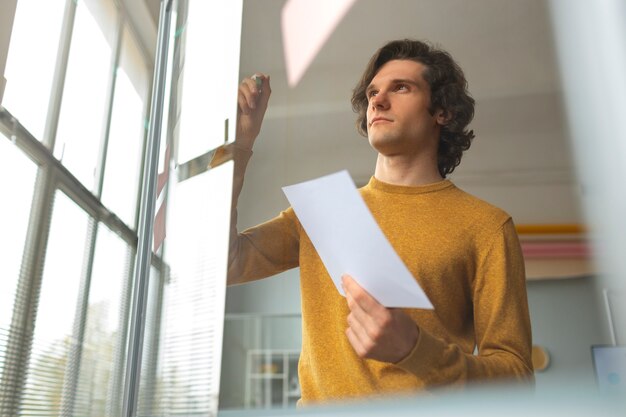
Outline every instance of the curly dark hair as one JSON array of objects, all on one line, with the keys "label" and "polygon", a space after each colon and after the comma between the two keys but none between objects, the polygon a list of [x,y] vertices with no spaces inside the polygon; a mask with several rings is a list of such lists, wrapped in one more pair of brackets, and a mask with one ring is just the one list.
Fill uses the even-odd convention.
[{"label": "curly dark hair", "polygon": [[382,66],[390,60],[410,60],[421,63],[426,67],[422,76],[429,86],[431,91],[431,100],[429,111],[432,115],[437,110],[442,109],[448,122],[442,126],[438,149],[438,166],[439,172],[444,178],[453,171],[460,163],[463,152],[469,149],[474,135],[473,130],[467,130],[467,126],[473,118],[475,101],[469,94],[465,77],[462,70],[448,53],[425,42],[409,39],[390,41],[378,50],[371,58],[360,80],[354,90],[351,101],[353,109],[358,115],[357,120],[357,129],[362,135],[367,137],[367,117],[368,99],[366,95],[366,89]]}]

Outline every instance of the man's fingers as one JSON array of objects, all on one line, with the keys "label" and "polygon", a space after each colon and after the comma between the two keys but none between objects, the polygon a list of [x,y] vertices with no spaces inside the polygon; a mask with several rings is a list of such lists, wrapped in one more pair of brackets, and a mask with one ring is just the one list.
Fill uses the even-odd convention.
[{"label": "man's fingers", "polygon": [[359,328],[363,329],[364,333],[368,335],[372,332],[368,330],[374,323],[371,316],[364,310],[354,298],[350,292],[346,292],[346,298],[351,312],[349,316],[349,320],[351,316],[351,321],[358,323]]},{"label": "man's fingers", "polygon": [[247,103],[247,106],[251,109],[256,109],[256,103],[258,99],[259,95],[256,85],[255,81],[250,78],[245,78],[242,82],[240,86],[239,91],[244,97]]},{"label": "man's fingers", "polygon": [[250,113],[250,108],[248,104],[247,100],[241,89],[240,89],[238,93],[238,104],[242,114],[246,115]]},{"label": "man's fingers", "polygon": [[348,327],[345,332],[346,335],[351,345],[358,356],[363,358],[366,354],[366,350],[352,328]]},{"label": "man's fingers", "polygon": [[381,308],[384,309],[382,305],[356,282],[350,275],[344,274],[342,277],[342,284],[345,292],[351,294],[355,302],[367,313],[376,313],[380,312]]},{"label": "man's fingers", "polygon": [[237,140],[242,147],[252,149],[254,142],[259,134],[270,96],[269,77],[257,72],[253,77],[249,77],[242,80],[239,86],[237,99],[239,108],[237,124]]},{"label": "man's fingers", "polygon": [[349,327],[353,332],[355,336],[359,339],[361,345],[368,345],[369,341],[368,333],[366,328],[366,324],[361,322],[354,313],[350,313],[347,318],[347,323]]},{"label": "man's fingers", "polygon": [[367,353],[378,343],[385,337],[386,330],[393,322],[392,312],[381,305],[381,309],[376,309],[374,314],[367,312],[361,308],[359,304],[354,301],[351,294],[348,291],[346,297],[347,297],[350,313],[347,319],[350,326],[360,341],[361,345]]},{"label": "man's fingers", "polygon": [[409,316],[400,309],[388,309],[382,305],[361,287],[349,275],[344,275],[341,280],[350,312],[347,317],[348,327],[345,332],[352,346],[359,357],[375,359],[394,363],[405,357],[413,348],[419,336],[419,329]]},{"label": "man's fingers", "polygon": [[267,95],[271,92],[270,83],[270,77],[271,76],[259,73],[255,73],[250,79],[255,83],[253,91],[254,91],[258,94],[263,96]]}]

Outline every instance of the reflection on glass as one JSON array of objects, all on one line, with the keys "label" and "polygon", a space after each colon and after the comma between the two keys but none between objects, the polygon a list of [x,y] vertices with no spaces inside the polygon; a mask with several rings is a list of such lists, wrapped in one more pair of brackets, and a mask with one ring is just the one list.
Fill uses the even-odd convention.
[{"label": "reflection on glass", "polygon": [[43,140],[44,131],[52,85],[63,17],[65,1],[20,0],[17,4],[17,8],[12,30],[5,72],[7,83],[2,105],[20,120],[21,124],[39,140]]},{"label": "reflection on glass", "polygon": [[[59,122],[55,145],[54,154],[89,190],[94,187],[94,176],[106,115],[106,105],[111,67],[112,34],[115,30],[113,17],[97,9],[98,21],[94,17],[94,13],[87,6],[94,7],[94,1],[77,3],[76,13]],[[105,3],[112,8],[113,4]]]},{"label": "reflection on glass", "polygon": [[24,389],[22,409],[32,411],[43,408],[51,413],[60,413],[63,383],[67,371],[68,355],[73,347],[72,331],[85,250],[85,241],[88,223],[88,216],[62,192],[57,191],[55,201],[48,244],[37,313],[32,350],[26,385]]},{"label": "reflection on glass", "polygon": [[9,335],[16,288],[18,282],[21,263],[28,223],[36,172],[36,165],[31,161],[3,135],[0,135],[0,181],[2,188],[3,202],[0,206],[0,253],[2,259],[0,266],[0,374],[4,368],[7,340]]},{"label": "reflection on glass", "polygon": [[128,27],[124,28],[120,61],[116,76],[116,84],[114,92],[113,104],[102,196],[103,204],[118,215],[128,226],[134,227],[135,222],[142,147],[144,135],[144,111],[147,94],[149,75],[138,46]]},{"label": "reflection on glass", "polygon": [[113,373],[120,358],[116,351],[120,348],[123,330],[120,326],[120,319],[123,309],[122,300],[126,281],[130,273],[130,247],[116,234],[101,224],[98,230],[88,303],[84,339],[82,343],[82,354],[80,358],[80,370],[75,397],[74,415],[87,416],[96,416],[111,415],[106,410],[121,387],[112,386]]}]

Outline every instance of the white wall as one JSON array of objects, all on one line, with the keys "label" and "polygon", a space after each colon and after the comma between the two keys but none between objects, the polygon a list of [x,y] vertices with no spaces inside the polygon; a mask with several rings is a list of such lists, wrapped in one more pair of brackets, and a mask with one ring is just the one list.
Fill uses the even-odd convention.
[{"label": "white wall", "polygon": [[228,287],[227,291],[226,310],[227,314],[237,313],[248,314],[262,314],[266,315],[281,314],[300,314],[301,309],[300,298],[300,293],[299,268],[295,268],[267,279],[257,281],[252,283],[241,285]]}]

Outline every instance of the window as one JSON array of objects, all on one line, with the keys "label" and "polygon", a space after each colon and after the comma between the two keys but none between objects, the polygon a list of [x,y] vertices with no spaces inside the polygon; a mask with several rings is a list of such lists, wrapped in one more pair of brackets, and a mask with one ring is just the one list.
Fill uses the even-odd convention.
[{"label": "window", "polygon": [[[0,287],[0,415],[22,416],[64,414],[86,416],[120,415],[122,398],[132,274],[137,236],[134,231],[150,77],[150,67],[130,19],[114,0],[55,1],[51,2],[20,0],[17,5],[6,71],[7,86],[0,114],[0,181],[4,196],[11,199],[11,204],[0,204],[0,249],[2,256]],[[105,205],[99,198],[104,184],[106,191]],[[160,275],[159,263],[154,269],[156,277]]]},{"label": "window", "polygon": [[7,83],[2,103],[21,123],[38,140],[43,141],[48,106],[52,89],[53,79],[59,46],[65,5],[62,1],[18,0],[5,72]]},{"label": "window", "polygon": [[7,346],[11,331],[11,321],[21,264],[29,218],[29,209],[31,204],[37,166],[23,154],[16,146],[11,143],[5,135],[0,135],[0,179],[3,185],[2,192],[4,196],[10,196],[10,204],[0,204],[0,234],[0,252],[2,256],[2,262],[0,266],[0,313],[0,369],[4,369],[7,360],[11,361],[11,357],[7,358]]},{"label": "window", "polygon": [[102,197],[103,203],[114,212],[128,225],[133,229],[135,225],[142,153],[146,127],[145,104],[148,99],[148,82],[149,78],[148,69],[143,61],[141,52],[127,25],[125,25],[122,38],[120,62],[116,70],[116,81],[108,142]]},{"label": "window", "polygon": [[51,223],[50,234],[34,330],[31,354],[21,408],[26,415],[34,413],[39,409],[45,409],[53,413],[60,413],[64,404],[63,382],[70,377],[71,368],[69,364],[70,354],[76,347],[72,331],[82,272],[85,241],[89,219],[87,214],[61,192],[57,192]]},{"label": "window", "polygon": [[[93,190],[96,183],[96,167],[107,120],[107,97],[111,88],[112,70],[112,51],[114,43],[115,21],[111,16],[112,3],[100,3],[93,0],[77,4],[69,56],[54,150],[54,154],[88,189]],[[98,21],[94,16],[94,12],[100,12]],[[95,7],[96,5],[109,7]]]},{"label": "window", "polygon": [[[180,182],[174,172],[158,202],[170,225],[170,236],[152,257],[145,314],[138,317],[145,326],[141,364],[126,351],[138,337],[132,326],[134,267],[137,254],[140,183],[148,128],[148,99],[152,69],[133,16],[126,12],[127,3],[114,0],[73,0],[46,2],[20,0],[15,21],[6,95],[0,111],[0,182],[13,204],[0,204],[0,227],[11,232],[0,236],[0,252],[3,256],[0,301],[0,415],[23,416],[46,415],[121,416],[127,372],[134,365],[141,366],[137,404],[137,415],[209,413],[217,412],[224,306],[228,227],[233,165],[232,160]],[[169,104],[176,102],[172,114],[156,115],[172,122],[161,137],[174,158],[181,111],[178,91]],[[210,125],[216,146],[224,143],[224,120],[235,120],[236,79],[228,99],[230,112],[220,115],[218,125]],[[178,44],[178,76],[183,70],[186,22],[182,17],[171,29],[171,45]],[[212,40],[236,59],[218,68],[230,77],[236,77],[239,40],[235,35],[227,47],[219,36]],[[241,20],[241,2],[233,2],[233,9],[224,6],[230,19]],[[183,78],[168,82],[175,91]],[[220,22],[237,34],[239,26]],[[187,10],[187,1],[179,0],[177,8]],[[168,68],[173,69],[174,52],[170,51]],[[188,102],[186,110],[197,110],[196,103]],[[202,46],[195,57],[204,55],[206,45]],[[34,57],[24,58],[32,50]]]},{"label": "window", "polygon": [[129,283],[132,276],[133,256],[132,247],[106,226],[101,223],[98,227],[93,263],[93,268],[90,280],[89,297],[86,310],[80,316],[84,316],[84,333],[82,337],[83,348],[76,377],[77,383],[75,387],[76,404],[74,410],[74,415],[91,416],[116,415],[113,411],[118,406],[122,391],[121,385],[118,381],[121,376],[121,364],[125,358],[124,353],[126,326],[126,306],[130,298]]}]

